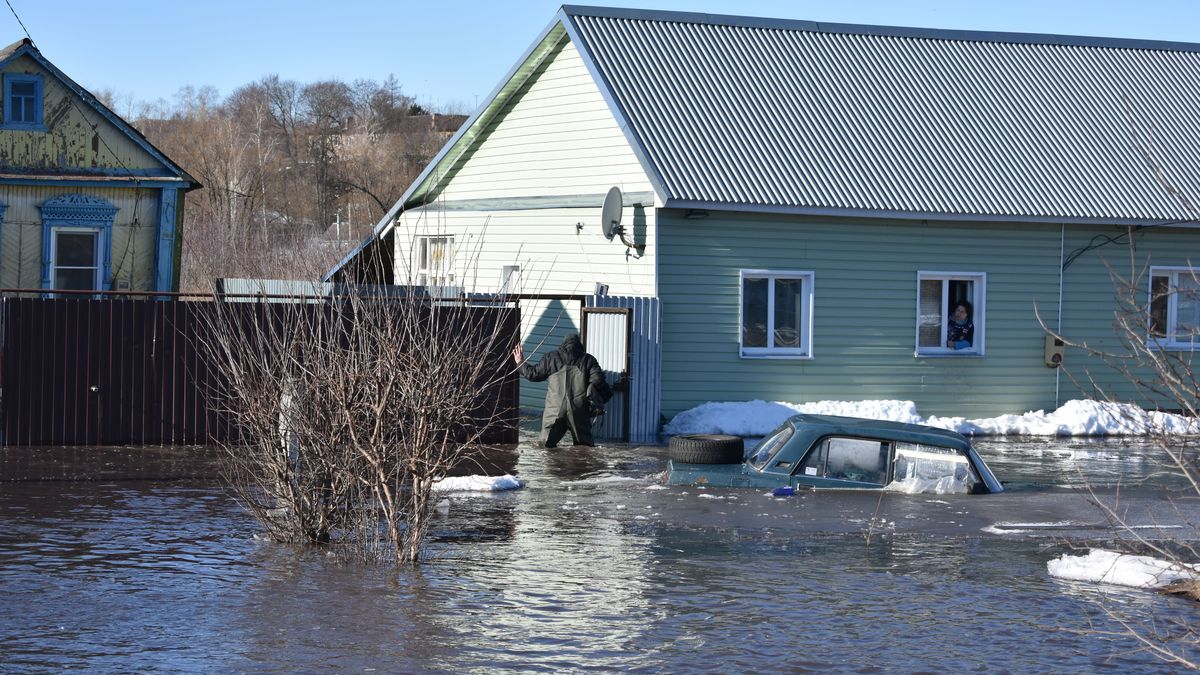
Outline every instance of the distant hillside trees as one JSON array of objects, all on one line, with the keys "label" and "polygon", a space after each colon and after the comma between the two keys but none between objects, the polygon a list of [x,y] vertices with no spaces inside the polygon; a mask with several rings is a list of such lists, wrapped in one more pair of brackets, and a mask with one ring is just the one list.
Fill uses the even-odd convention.
[{"label": "distant hillside trees", "polygon": [[141,105],[132,122],[150,141],[205,185],[186,197],[182,290],[209,291],[213,277],[315,278],[364,237],[464,120],[463,115],[433,113],[405,94],[393,76],[382,82],[328,80],[305,84],[271,75],[239,88],[223,99],[213,87],[183,87],[172,102]]}]

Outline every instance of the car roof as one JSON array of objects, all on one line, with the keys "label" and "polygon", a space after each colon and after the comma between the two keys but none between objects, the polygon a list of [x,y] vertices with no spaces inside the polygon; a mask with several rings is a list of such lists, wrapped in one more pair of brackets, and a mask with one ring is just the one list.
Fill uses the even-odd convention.
[{"label": "car roof", "polygon": [[798,432],[815,438],[831,435],[864,436],[878,439],[937,445],[958,448],[965,450],[970,447],[970,443],[966,437],[954,431],[921,425],[884,420],[839,416],[801,413],[791,417],[788,421]]}]

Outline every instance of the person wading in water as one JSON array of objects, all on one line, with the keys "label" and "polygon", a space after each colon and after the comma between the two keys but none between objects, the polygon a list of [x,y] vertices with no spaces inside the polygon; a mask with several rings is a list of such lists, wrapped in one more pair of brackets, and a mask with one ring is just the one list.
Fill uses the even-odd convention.
[{"label": "person wading in water", "polygon": [[567,431],[571,431],[574,445],[595,446],[591,430],[592,418],[604,413],[603,405],[613,396],[596,358],[586,353],[578,335],[572,333],[567,335],[556,351],[546,353],[535,366],[526,363],[522,346],[518,343],[513,350],[513,357],[519,368],[519,374],[532,382],[548,381],[540,440],[547,449],[556,447]]}]

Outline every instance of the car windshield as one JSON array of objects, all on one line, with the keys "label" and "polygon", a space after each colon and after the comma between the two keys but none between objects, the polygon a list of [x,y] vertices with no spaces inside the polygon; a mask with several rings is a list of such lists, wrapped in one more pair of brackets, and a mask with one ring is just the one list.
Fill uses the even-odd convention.
[{"label": "car windshield", "polygon": [[750,464],[755,468],[761,470],[768,462],[791,438],[793,434],[793,428],[790,423],[785,423],[760,441],[748,454]]},{"label": "car windshield", "polygon": [[957,449],[922,444],[896,443],[893,481],[887,488],[912,493],[963,494],[974,492],[980,480],[966,455]]}]

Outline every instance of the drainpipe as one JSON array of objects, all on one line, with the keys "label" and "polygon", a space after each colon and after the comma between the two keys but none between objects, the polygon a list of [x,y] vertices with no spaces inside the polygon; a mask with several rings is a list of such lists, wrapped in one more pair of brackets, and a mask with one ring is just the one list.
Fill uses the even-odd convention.
[{"label": "drainpipe", "polygon": [[[1065,258],[1065,223],[1060,224],[1060,254],[1059,277],[1058,300],[1057,323],[1056,331],[1061,335],[1063,324],[1062,314],[1063,310],[1063,297],[1064,275],[1063,265]],[[1061,367],[1055,368],[1055,408],[1061,407],[1060,395]]]}]

